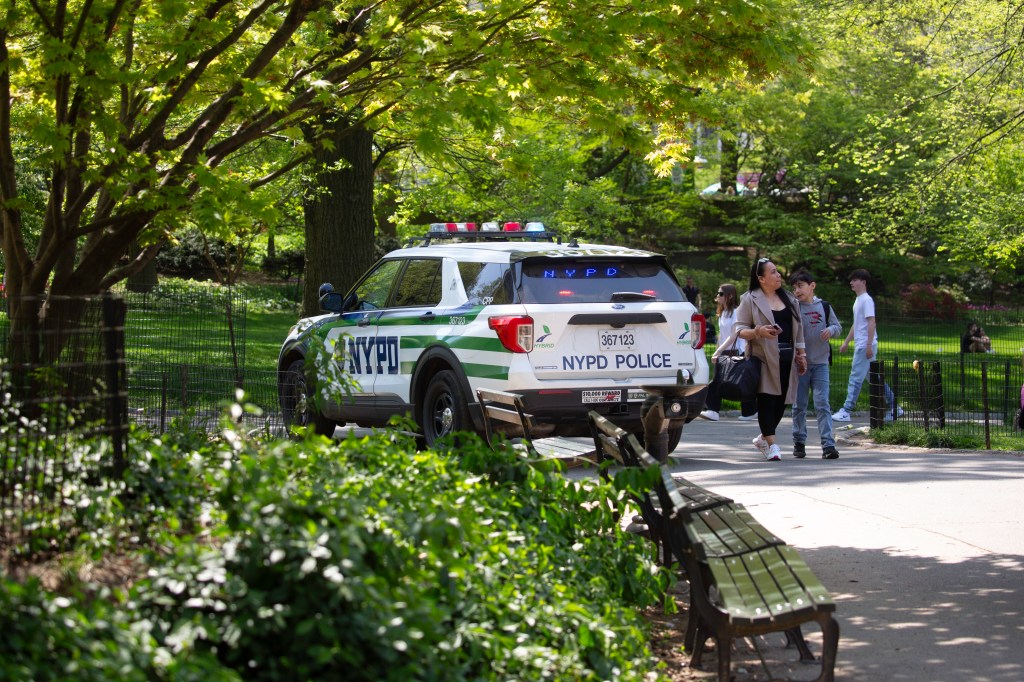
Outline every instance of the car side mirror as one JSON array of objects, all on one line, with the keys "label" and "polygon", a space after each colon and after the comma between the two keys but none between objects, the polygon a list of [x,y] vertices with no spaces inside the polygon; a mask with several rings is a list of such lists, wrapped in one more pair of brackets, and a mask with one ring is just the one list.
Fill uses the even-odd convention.
[{"label": "car side mirror", "polygon": [[344,304],[344,298],[342,294],[333,290],[325,293],[319,298],[319,304],[322,311],[330,313],[339,313],[343,312]]}]

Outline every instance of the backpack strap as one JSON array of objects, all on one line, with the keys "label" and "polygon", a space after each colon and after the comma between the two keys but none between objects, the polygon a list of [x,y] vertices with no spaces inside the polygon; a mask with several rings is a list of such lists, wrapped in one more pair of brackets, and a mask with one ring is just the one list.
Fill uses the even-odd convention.
[{"label": "backpack strap", "polygon": [[[831,314],[831,307],[828,301],[821,299],[823,310],[825,315],[825,319],[826,327],[828,327],[830,322]],[[828,341],[829,351],[829,357],[828,361],[830,366],[833,362],[831,340]]]}]

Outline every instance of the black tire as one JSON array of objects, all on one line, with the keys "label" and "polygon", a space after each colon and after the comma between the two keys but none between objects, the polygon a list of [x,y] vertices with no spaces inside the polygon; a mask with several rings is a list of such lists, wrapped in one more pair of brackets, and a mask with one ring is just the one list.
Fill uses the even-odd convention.
[{"label": "black tire", "polygon": [[283,417],[286,427],[297,426],[306,427],[311,426],[318,435],[333,436],[337,423],[324,417],[315,409],[312,398],[312,387],[308,386],[305,371],[304,360],[300,358],[292,362],[286,371],[284,382],[281,387],[280,402]]},{"label": "black tire", "polygon": [[420,413],[420,424],[427,447],[432,447],[437,440],[456,431],[464,431],[471,427],[466,397],[456,374],[449,369],[437,373],[430,380],[425,392]]},{"label": "black tire", "polygon": [[670,455],[674,451],[680,442],[684,427],[682,423],[677,426],[671,426],[668,430],[668,441],[667,450]]}]

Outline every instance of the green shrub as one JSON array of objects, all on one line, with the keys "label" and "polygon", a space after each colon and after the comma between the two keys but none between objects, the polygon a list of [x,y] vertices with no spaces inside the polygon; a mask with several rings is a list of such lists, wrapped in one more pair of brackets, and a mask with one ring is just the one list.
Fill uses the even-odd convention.
[{"label": "green shrub", "polygon": [[[438,451],[417,451],[414,441],[391,433],[338,443],[319,438],[259,444],[226,426],[212,441],[180,433],[154,440],[135,434],[124,492],[81,491],[96,506],[86,535],[107,533],[103,547],[135,551],[138,543],[150,548],[143,556],[148,565],[122,600],[86,584],[62,598],[31,585],[4,584],[3,611],[29,633],[5,639],[2,660],[8,677],[31,679],[459,680],[536,679],[571,680],[645,680],[653,664],[636,607],[660,602],[668,579],[639,539],[619,531],[608,497],[623,494],[596,480],[570,481],[551,463],[529,462],[511,448],[494,451],[468,434]],[[33,674],[48,660],[54,674]],[[57,632],[62,621],[77,623],[67,632]],[[81,659],[89,652],[88,673]]]},{"label": "green shrub", "polygon": [[171,652],[158,646],[150,631],[152,624],[138,617],[130,605],[108,593],[99,599],[83,598],[81,594],[58,596],[44,590],[38,580],[32,579],[22,584],[0,576],[0,664],[0,680],[10,680],[98,682],[167,680],[228,682],[242,679],[237,673],[224,667],[211,654],[204,652]]}]

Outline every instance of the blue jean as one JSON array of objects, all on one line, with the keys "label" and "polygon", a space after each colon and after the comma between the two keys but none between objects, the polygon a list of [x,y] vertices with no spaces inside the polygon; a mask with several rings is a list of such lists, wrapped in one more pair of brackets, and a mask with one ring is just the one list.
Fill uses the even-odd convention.
[{"label": "blue jean", "polygon": [[830,369],[828,364],[809,365],[806,373],[798,378],[796,399],[792,407],[792,429],[794,443],[807,443],[807,427],[806,418],[809,393],[813,394],[814,404],[820,440],[822,447],[834,447],[833,426],[829,401]]},{"label": "blue jean", "polygon": [[[846,399],[842,407],[850,413],[854,410],[863,384],[868,374],[871,361],[866,357],[866,349],[861,346],[854,349]],[[886,382],[884,389],[886,406],[891,407],[895,398],[890,388]],[[873,344],[873,359],[877,359],[877,344]]]}]

